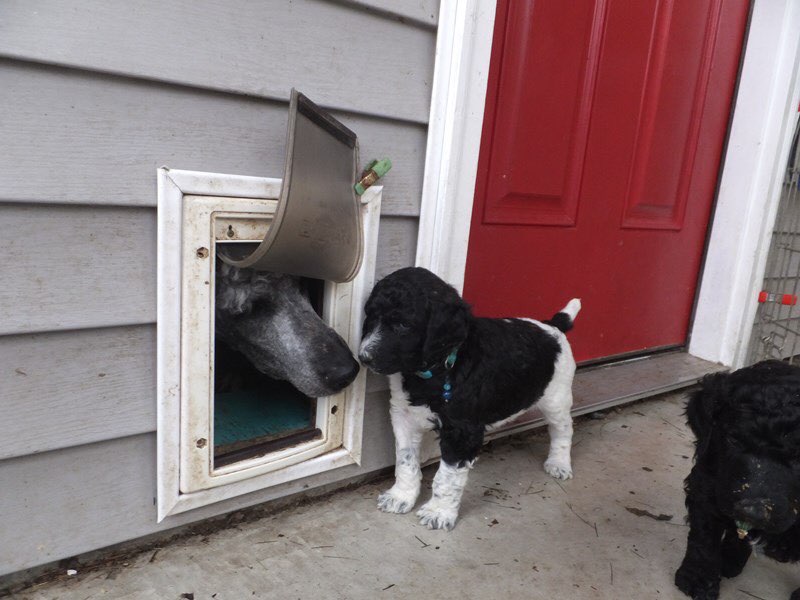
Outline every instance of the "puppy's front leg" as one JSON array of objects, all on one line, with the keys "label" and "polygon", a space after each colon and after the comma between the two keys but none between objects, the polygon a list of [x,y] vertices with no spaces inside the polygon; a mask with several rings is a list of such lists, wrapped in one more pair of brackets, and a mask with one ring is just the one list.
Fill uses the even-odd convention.
[{"label": "puppy's front leg", "polygon": [[696,600],[716,600],[719,596],[721,568],[722,539],[725,523],[715,511],[713,491],[707,487],[709,482],[703,480],[703,475],[694,467],[687,481],[687,502],[689,529],[686,553],[681,565],[675,575],[675,584],[685,594]]},{"label": "puppy's front leg", "polygon": [[389,377],[391,396],[390,415],[394,433],[396,454],[395,483],[390,489],[380,494],[378,498],[378,509],[390,513],[407,513],[413,508],[419,495],[421,483],[421,473],[419,459],[420,446],[424,432],[433,428],[432,414],[428,408],[409,405],[407,394],[402,387],[402,375],[396,374]]},{"label": "puppy's front leg", "polygon": [[431,499],[421,507],[417,514],[420,519],[420,523],[430,529],[440,529],[451,530],[455,525],[464,489],[467,483],[469,471],[473,466],[483,441],[484,427],[472,424],[459,426],[443,422],[440,432],[440,444],[442,452],[442,460],[433,482]]},{"label": "puppy's front leg", "polygon": [[420,523],[430,529],[444,529],[448,531],[454,528],[458,515],[461,499],[473,461],[461,467],[447,463],[442,460],[433,481],[432,498],[417,511],[417,515],[420,519]]},{"label": "puppy's front leg", "polygon": [[739,539],[735,524],[731,521],[725,532],[721,545],[720,553],[721,557],[720,573],[723,577],[730,578],[738,576],[744,568],[752,552],[752,545],[746,540]]}]

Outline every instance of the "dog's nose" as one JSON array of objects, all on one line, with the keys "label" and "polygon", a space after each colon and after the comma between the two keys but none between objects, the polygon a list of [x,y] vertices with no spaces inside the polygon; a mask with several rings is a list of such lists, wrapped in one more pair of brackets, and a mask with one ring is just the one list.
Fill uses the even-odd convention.
[{"label": "dog's nose", "polygon": [[346,363],[332,367],[325,372],[324,377],[329,386],[338,391],[345,388],[354,380],[358,373],[360,368],[358,362],[352,359]]},{"label": "dog's nose", "polygon": [[766,499],[749,499],[736,502],[734,506],[734,514],[743,521],[756,525],[768,523],[770,519],[772,510],[772,504]]}]

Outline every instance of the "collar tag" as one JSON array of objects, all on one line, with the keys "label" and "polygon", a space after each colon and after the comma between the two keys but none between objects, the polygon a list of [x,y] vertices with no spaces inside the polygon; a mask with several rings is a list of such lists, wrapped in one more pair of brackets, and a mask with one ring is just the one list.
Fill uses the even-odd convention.
[{"label": "collar tag", "polygon": [[[448,355],[443,363],[446,370],[452,369],[456,361],[457,357],[458,348],[454,348]],[[416,371],[415,375],[425,380],[433,378],[433,373],[431,369],[423,371]]]},{"label": "collar tag", "polygon": [[[458,348],[456,348],[449,353],[444,362],[445,372],[445,381],[442,390],[442,398],[446,404],[452,399],[453,394],[449,371],[452,369],[456,361]],[[431,379],[433,375],[432,370],[428,369],[428,370],[415,372],[415,375],[425,380]]]}]

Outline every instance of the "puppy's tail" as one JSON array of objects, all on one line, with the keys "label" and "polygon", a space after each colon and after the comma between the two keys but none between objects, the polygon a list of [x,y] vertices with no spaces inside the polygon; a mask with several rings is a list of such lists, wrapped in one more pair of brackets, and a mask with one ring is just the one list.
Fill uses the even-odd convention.
[{"label": "puppy's tail", "polygon": [[573,327],[574,320],[581,308],[581,303],[580,299],[574,298],[568,302],[566,306],[557,313],[549,320],[544,322],[555,327],[565,333],[571,330]]}]

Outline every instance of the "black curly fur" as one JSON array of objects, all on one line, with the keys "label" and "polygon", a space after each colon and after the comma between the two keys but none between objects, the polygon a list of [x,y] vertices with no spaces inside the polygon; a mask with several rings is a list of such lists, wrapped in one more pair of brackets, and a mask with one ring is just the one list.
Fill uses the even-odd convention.
[{"label": "black curly fur", "polygon": [[[675,583],[680,590],[694,599],[712,600],[718,598],[721,577],[735,577],[742,571],[751,553],[750,539],[756,541],[766,555],[782,562],[800,561],[800,372],[800,368],[778,361],[766,361],[728,374],[714,374],[704,378],[698,391],[690,396],[686,412],[688,423],[696,437],[694,466],[684,483],[690,528],[685,557],[675,576]],[[736,520],[746,523],[751,527],[746,540],[738,539]],[[794,600],[800,599],[799,588],[791,595]]]}]

